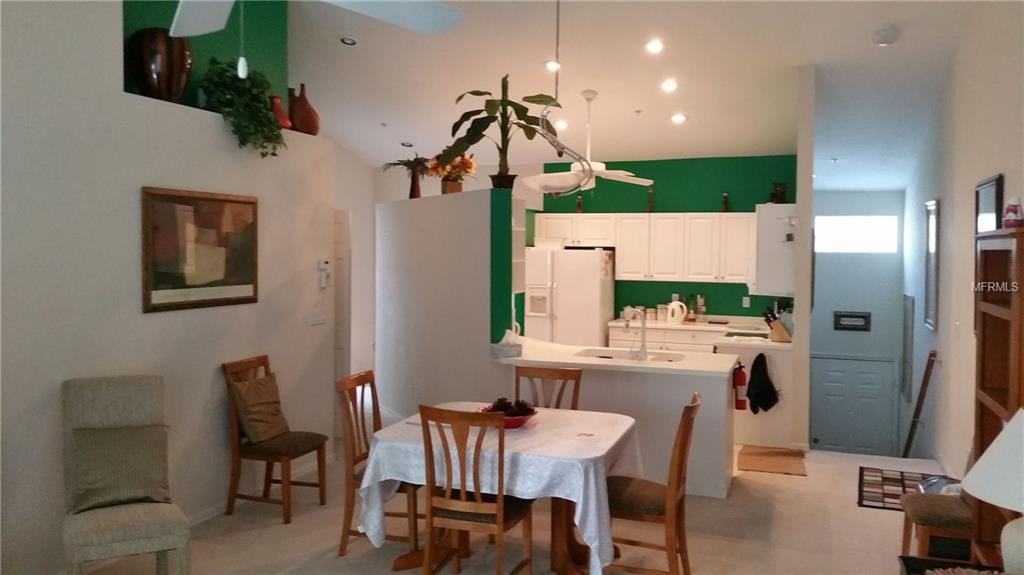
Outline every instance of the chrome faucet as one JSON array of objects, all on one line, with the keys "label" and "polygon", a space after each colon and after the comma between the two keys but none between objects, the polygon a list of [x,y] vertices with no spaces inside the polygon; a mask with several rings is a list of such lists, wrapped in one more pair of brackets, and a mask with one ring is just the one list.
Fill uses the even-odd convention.
[{"label": "chrome faucet", "polygon": [[648,356],[647,352],[646,315],[646,311],[644,306],[624,306],[622,316],[625,321],[625,326],[628,330],[631,320],[639,317],[641,324],[641,339],[640,350],[630,350],[632,359],[642,361],[646,360]]}]

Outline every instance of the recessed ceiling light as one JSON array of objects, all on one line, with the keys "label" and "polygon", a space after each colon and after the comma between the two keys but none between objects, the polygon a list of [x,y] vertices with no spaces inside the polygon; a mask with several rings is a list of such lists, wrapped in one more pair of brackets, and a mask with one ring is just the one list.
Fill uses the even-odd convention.
[{"label": "recessed ceiling light", "polygon": [[557,72],[560,68],[560,63],[555,60],[548,60],[545,65],[548,71],[553,72]]},{"label": "recessed ceiling light", "polygon": [[900,34],[900,30],[895,24],[888,24],[874,31],[872,35],[872,39],[877,46],[882,47],[887,47],[897,42]]},{"label": "recessed ceiling light", "polygon": [[559,119],[554,123],[554,127],[559,131],[564,131],[568,128],[568,124],[565,120],[561,119]]},{"label": "recessed ceiling light", "polygon": [[673,78],[668,78],[661,83],[661,88],[663,92],[670,93],[675,92],[678,86],[677,81]]},{"label": "recessed ceiling light", "polygon": [[403,141],[400,145],[403,147],[407,148],[411,148],[413,147],[413,143],[407,141]]},{"label": "recessed ceiling light", "polygon": [[647,43],[645,47],[648,52],[652,54],[657,54],[663,52],[664,45],[662,41],[658,38],[654,38]]},{"label": "recessed ceiling light", "polygon": [[675,124],[682,124],[687,120],[687,116],[681,113],[676,113],[671,117],[671,121]]},{"label": "recessed ceiling light", "polygon": [[348,46],[354,46],[357,44],[357,40],[353,37],[349,36],[342,36],[339,40],[343,45]]}]

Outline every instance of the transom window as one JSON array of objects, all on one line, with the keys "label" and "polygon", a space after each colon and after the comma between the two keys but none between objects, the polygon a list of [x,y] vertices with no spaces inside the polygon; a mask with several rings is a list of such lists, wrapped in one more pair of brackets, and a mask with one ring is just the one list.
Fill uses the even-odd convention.
[{"label": "transom window", "polygon": [[814,250],[818,253],[877,253],[894,254],[898,252],[898,216],[815,216]]}]

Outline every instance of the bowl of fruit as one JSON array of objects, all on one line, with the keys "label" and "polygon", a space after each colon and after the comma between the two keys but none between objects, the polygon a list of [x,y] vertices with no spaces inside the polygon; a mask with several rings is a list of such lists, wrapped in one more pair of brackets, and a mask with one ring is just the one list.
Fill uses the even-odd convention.
[{"label": "bowl of fruit", "polygon": [[536,409],[527,402],[520,400],[513,402],[507,398],[503,397],[488,405],[480,409],[481,412],[502,412],[505,417],[504,421],[506,429],[513,429],[521,427],[531,418],[536,414]]}]

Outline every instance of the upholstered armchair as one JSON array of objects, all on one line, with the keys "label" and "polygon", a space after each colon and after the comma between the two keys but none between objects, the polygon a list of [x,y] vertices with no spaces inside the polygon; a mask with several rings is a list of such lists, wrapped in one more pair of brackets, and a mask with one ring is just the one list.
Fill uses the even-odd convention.
[{"label": "upholstered armchair", "polygon": [[168,567],[168,550],[176,551],[177,574],[184,575],[189,572],[189,523],[178,506],[170,502],[168,490],[167,429],[164,423],[163,381],[159,376],[122,376],[71,380],[63,383],[65,497],[67,512],[63,527],[63,540],[71,574],[81,573],[85,562],[123,556],[156,552],[157,573],[166,574]]}]

